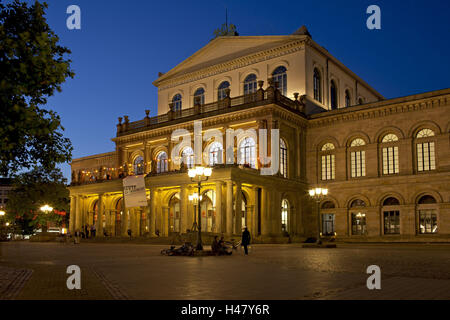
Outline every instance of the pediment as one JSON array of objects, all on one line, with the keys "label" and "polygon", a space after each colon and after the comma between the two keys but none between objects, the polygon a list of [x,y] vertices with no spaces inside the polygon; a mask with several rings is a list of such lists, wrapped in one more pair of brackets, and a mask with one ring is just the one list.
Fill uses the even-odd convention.
[{"label": "pediment", "polygon": [[173,78],[215,65],[260,52],[279,47],[291,42],[306,38],[302,35],[291,35],[289,36],[234,36],[220,37],[213,40],[191,56],[163,75],[154,82],[156,86],[160,83],[169,79]]}]

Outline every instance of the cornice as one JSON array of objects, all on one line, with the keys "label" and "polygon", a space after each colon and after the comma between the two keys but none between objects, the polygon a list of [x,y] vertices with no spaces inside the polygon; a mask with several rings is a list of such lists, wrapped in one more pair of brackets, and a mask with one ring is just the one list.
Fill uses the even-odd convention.
[{"label": "cornice", "polygon": [[413,112],[447,106],[450,106],[450,95],[424,98],[413,101],[392,103],[393,104],[378,105],[384,102],[377,103],[373,106],[369,105],[361,109],[351,110],[351,107],[333,111],[328,111],[316,116],[311,116],[308,122],[308,128],[313,128],[332,125],[338,123],[385,117],[391,115],[409,112]]},{"label": "cornice", "polygon": [[264,61],[296,52],[304,49],[306,41],[304,38],[300,40],[292,41],[284,45],[266,50],[256,53],[234,59],[195,71],[179,75],[180,76],[174,75],[173,78],[161,81],[158,86],[159,90],[163,90],[181,85],[186,83],[195,81],[226,72],[244,67]]}]

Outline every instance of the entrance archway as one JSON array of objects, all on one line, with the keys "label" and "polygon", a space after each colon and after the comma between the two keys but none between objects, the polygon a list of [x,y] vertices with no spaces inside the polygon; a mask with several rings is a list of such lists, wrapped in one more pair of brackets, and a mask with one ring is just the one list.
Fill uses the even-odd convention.
[{"label": "entrance archway", "polygon": [[180,233],[181,226],[180,225],[181,220],[180,205],[180,193],[178,192],[173,195],[172,196],[169,201],[169,210],[168,214],[169,224],[169,234],[172,233]]}]

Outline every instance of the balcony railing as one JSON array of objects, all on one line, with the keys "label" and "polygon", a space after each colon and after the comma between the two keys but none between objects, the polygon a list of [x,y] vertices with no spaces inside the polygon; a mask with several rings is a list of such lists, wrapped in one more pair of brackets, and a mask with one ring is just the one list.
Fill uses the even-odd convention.
[{"label": "balcony railing", "polygon": [[149,117],[149,110],[146,110],[146,117],[142,120],[129,122],[128,116],[124,116],[124,119],[120,118],[117,127],[117,135],[118,137],[133,133],[157,128],[168,125],[172,123],[183,121],[187,121],[195,118],[204,117],[231,112],[244,109],[268,104],[275,103],[293,112],[304,113],[304,104],[298,99],[300,94],[294,93],[295,100],[292,100],[287,97],[282,95],[274,82],[269,79],[269,86],[266,90],[262,89],[264,81],[258,81],[259,89],[254,93],[231,98],[229,94],[231,90],[227,89],[226,96],[223,100],[201,105],[198,99],[194,103],[194,107],[175,111],[172,103],[169,104],[169,111],[165,114],[160,115],[153,117]]}]

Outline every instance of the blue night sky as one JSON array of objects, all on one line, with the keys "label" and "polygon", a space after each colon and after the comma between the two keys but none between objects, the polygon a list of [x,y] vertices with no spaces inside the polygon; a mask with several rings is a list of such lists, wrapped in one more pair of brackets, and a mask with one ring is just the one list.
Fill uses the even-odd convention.
[{"label": "blue night sky", "polygon": [[[72,68],[77,75],[65,83],[62,92],[49,99],[48,107],[57,111],[61,116],[66,135],[71,139],[74,147],[73,158],[115,150],[114,145],[110,139],[115,136],[118,116],[129,115],[131,122],[143,118],[145,109],[151,109],[151,115],[157,115],[157,90],[152,84],[159,71],[166,72],[209,42],[214,32],[225,21],[225,8],[228,8],[230,22],[236,25],[240,35],[283,35],[290,34],[303,24],[307,26],[314,39],[387,98],[396,97],[450,87],[450,38],[450,1],[424,1],[286,1],[282,0],[274,1],[211,0],[207,1],[159,1],[129,0],[125,1],[47,0],[49,6],[47,17],[50,25],[60,37],[61,43],[72,50]],[[373,3],[381,7],[382,30],[371,30],[366,29],[366,8]],[[82,15],[82,30],[67,30],[66,25],[66,8],[73,4],[79,5]],[[70,165],[62,165],[65,176],[70,177]]]}]

